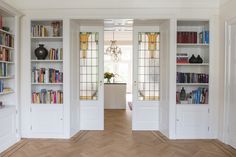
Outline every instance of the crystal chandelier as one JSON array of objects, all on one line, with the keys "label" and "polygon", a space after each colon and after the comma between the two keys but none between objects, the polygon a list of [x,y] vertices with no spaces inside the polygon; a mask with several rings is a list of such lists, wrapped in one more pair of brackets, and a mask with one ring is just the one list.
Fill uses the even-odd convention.
[{"label": "crystal chandelier", "polygon": [[121,50],[116,44],[116,42],[118,41],[114,40],[114,31],[113,34],[113,40],[110,41],[110,45],[106,50],[105,54],[108,55],[110,55],[114,62],[118,62],[122,53]]}]

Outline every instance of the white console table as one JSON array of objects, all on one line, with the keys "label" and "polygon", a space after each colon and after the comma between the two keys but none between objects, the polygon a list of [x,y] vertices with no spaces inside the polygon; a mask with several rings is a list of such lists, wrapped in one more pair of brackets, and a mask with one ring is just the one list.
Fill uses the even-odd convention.
[{"label": "white console table", "polygon": [[107,109],[126,109],[126,83],[105,83],[104,86],[104,108]]}]

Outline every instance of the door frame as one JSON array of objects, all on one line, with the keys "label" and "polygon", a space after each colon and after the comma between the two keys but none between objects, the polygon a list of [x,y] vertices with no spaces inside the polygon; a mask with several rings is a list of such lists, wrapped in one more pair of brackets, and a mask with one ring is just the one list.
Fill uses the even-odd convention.
[{"label": "door frame", "polygon": [[229,131],[229,115],[228,117],[230,110],[229,98],[230,86],[230,82],[229,78],[231,74],[230,73],[229,69],[230,69],[231,48],[231,42],[230,44],[231,36],[231,26],[234,25],[236,26],[236,17],[231,19],[230,19],[225,22],[225,65],[224,82],[224,103],[223,128],[223,142],[227,143],[225,144],[230,144]]}]

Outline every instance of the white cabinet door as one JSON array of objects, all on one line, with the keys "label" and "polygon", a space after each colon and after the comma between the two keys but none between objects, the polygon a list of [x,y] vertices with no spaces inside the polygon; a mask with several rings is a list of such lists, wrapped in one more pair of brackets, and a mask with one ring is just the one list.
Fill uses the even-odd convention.
[{"label": "white cabinet door", "polygon": [[31,108],[31,124],[30,128],[31,132],[31,138],[62,138],[63,136],[63,105],[53,105],[47,104],[49,105],[32,105]]},{"label": "white cabinet door", "polygon": [[176,135],[177,139],[202,139],[209,138],[209,131],[208,124],[209,119],[208,106],[201,105],[203,106],[195,105],[179,105],[178,107],[177,105],[177,110],[176,129]]},{"label": "white cabinet door", "polygon": [[15,107],[9,107],[2,109],[0,109],[0,153],[12,145],[17,141],[16,136],[16,122]]}]

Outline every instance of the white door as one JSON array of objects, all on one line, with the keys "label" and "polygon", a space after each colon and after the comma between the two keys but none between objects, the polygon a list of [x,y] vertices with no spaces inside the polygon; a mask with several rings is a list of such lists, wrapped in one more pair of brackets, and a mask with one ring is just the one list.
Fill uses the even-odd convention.
[{"label": "white door", "polygon": [[104,29],[103,26],[81,26],[80,29],[80,73],[80,114],[80,122],[81,122],[80,126],[81,130],[104,130],[104,92],[103,75],[104,77],[103,70],[103,58],[104,50],[103,52],[104,47],[103,43],[104,39],[103,34]]},{"label": "white door", "polygon": [[160,81],[160,64],[159,40],[160,36],[159,31],[159,27],[155,26],[134,26],[133,37],[134,44],[133,49],[134,47],[133,56],[133,78],[134,82],[133,87],[133,102],[132,125],[132,130],[159,130],[159,103],[160,95],[159,91]]},{"label": "white door", "polygon": [[229,31],[230,29],[229,33],[230,41],[228,61],[228,79],[227,77],[228,83],[227,82],[228,92],[228,104],[227,102],[228,108],[228,143],[234,147],[235,149],[236,147],[236,115],[236,99],[235,95],[236,91],[236,25],[231,25]]}]

